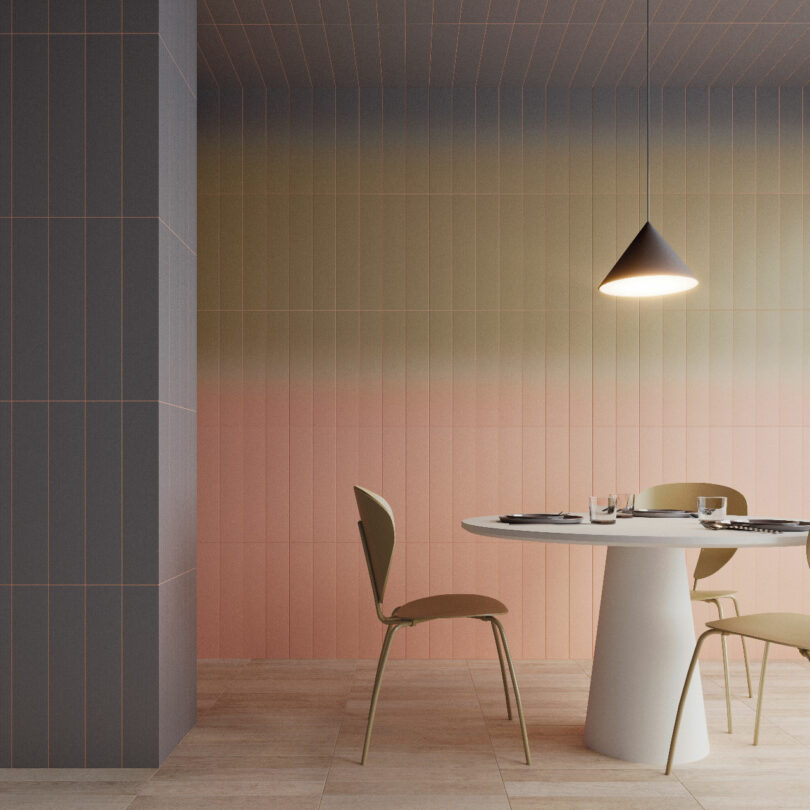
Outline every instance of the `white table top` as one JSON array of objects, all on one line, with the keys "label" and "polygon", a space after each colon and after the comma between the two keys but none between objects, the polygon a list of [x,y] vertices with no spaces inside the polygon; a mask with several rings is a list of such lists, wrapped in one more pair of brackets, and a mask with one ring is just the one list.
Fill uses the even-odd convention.
[{"label": "white table top", "polygon": [[807,532],[794,532],[772,533],[704,529],[695,518],[620,518],[613,524],[591,524],[586,517],[582,523],[568,525],[532,524],[509,524],[500,522],[497,516],[482,516],[462,520],[462,527],[473,534],[510,539],[588,545],[620,546],[625,547],[728,548],[798,546],[807,543]]}]

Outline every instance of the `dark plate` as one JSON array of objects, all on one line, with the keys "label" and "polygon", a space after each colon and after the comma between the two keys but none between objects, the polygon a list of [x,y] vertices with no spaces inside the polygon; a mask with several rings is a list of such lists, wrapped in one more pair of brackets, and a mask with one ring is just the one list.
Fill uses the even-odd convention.
[{"label": "dark plate", "polygon": [[555,513],[551,514],[547,513],[520,513],[499,516],[500,522],[512,524],[574,524],[581,523],[583,518],[579,515],[565,513],[561,514]]},{"label": "dark plate", "polygon": [[688,518],[697,517],[696,513],[683,510],[667,509],[636,509],[632,512],[634,517],[665,518]]},{"label": "dark plate", "polygon": [[729,521],[730,525],[739,524],[749,525],[755,528],[773,529],[783,532],[807,532],[810,528],[810,522],[797,520],[791,521],[776,519],[755,519],[747,521]]}]

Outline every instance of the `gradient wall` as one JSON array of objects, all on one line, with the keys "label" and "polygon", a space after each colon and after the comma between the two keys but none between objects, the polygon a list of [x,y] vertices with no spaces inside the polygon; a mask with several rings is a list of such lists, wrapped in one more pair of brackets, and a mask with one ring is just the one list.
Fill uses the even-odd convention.
[{"label": "gradient wall", "polygon": [[0,697],[0,767],[156,767],[191,726],[195,718],[196,230],[196,4],[190,0],[126,0],[120,3],[77,0],[1,0],[0,5]]},{"label": "gradient wall", "polygon": [[[688,295],[645,301],[616,301],[594,289],[644,220],[643,100],[635,89],[566,91],[372,90],[202,92],[200,98],[199,217],[199,655],[204,658],[377,656],[381,638],[359,543],[352,483],[382,492],[396,511],[399,535],[386,605],[448,590],[490,593],[510,605],[507,627],[515,654],[524,658],[591,657],[605,550],[475,539],[459,527],[462,517],[508,511],[583,510],[591,493],[632,491],[669,480],[716,480],[742,489],[753,513],[810,516],[810,286],[804,281],[808,262],[806,122],[810,109],[800,89],[669,89],[653,92],[652,221],[695,271],[702,284]],[[714,581],[739,587],[745,610],[810,609],[810,581],[802,549],[742,551]],[[492,637],[476,622],[419,626],[398,638],[393,654],[411,657],[490,657]]]}]

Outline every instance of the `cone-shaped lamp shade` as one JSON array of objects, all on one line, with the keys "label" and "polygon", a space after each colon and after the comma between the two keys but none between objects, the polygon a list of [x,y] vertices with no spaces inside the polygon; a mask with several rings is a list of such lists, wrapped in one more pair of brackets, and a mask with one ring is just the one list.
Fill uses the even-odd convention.
[{"label": "cone-shaped lamp shade", "polygon": [[664,295],[687,290],[696,286],[698,281],[686,265],[651,224],[647,221],[600,285],[598,290],[609,295],[633,297],[642,297]]}]

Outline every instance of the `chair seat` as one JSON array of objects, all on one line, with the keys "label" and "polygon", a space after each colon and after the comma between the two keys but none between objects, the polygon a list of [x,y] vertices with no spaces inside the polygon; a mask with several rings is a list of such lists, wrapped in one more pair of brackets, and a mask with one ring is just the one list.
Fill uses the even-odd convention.
[{"label": "chair seat", "polygon": [[738,591],[734,590],[691,590],[690,595],[692,601],[709,601],[714,599],[728,597],[735,595]]},{"label": "chair seat", "polygon": [[729,618],[707,622],[707,626],[722,631],[805,650],[810,649],[810,615],[790,613],[762,613]]},{"label": "chair seat", "polygon": [[476,594],[442,594],[422,598],[409,602],[393,610],[393,616],[397,618],[421,620],[478,617],[503,614],[508,612],[507,607],[500,601],[490,597]]}]

